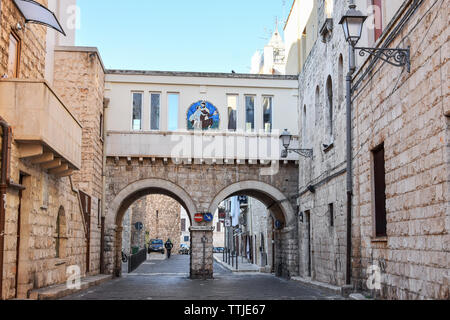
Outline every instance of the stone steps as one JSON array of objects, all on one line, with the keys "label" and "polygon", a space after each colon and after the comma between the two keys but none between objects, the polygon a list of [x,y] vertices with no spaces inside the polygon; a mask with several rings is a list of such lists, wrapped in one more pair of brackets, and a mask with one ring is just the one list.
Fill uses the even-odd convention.
[{"label": "stone steps", "polygon": [[29,300],[56,300],[87,289],[94,286],[97,286],[112,279],[112,275],[97,275],[95,276],[91,276],[81,279],[80,289],[71,289],[67,288],[66,283],[62,284],[48,287],[32,291]]}]

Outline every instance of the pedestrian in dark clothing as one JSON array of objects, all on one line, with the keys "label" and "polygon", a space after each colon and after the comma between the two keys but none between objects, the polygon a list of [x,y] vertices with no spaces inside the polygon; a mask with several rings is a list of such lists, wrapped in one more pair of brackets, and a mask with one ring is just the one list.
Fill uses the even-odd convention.
[{"label": "pedestrian in dark clothing", "polygon": [[169,238],[165,244],[165,246],[167,254],[167,258],[170,259],[171,253],[172,247],[173,249],[173,244]]}]

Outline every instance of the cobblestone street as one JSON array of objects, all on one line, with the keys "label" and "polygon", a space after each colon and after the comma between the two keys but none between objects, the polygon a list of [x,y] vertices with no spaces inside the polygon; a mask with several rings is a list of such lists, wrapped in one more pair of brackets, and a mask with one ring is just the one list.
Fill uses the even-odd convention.
[{"label": "cobblestone street", "polygon": [[206,300],[332,300],[339,300],[344,299],[328,291],[306,286],[294,281],[277,278],[269,274],[244,273],[240,274],[233,274],[218,264],[214,264],[215,275],[213,280],[192,280],[188,279],[189,263],[189,256],[174,256],[169,260],[161,260],[161,256],[149,259],[134,272],[130,274],[125,274],[122,278],[113,280],[104,284],[65,298],[64,300]]}]

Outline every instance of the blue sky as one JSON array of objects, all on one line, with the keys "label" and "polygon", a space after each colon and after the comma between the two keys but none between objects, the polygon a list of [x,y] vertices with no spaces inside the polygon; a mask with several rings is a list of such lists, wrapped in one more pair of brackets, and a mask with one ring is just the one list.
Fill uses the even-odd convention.
[{"label": "blue sky", "polygon": [[[255,51],[262,49],[270,37],[269,31],[274,31],[277,16],[280,22],[286,20],[293,0],[229,0],[225,1],[213,0],[129,0],[125,1],[109,0],[77,0],[81,13],[81,29],[77,31],[76,44],[80,46],[97,46],[107,69],[125,69],[211,72],[231,72],[246,73],[250,71],[251,58]],[[280,23],[279,29],[281,33],[284,25]],[[283,2],[287,3],[283,10]]]}]

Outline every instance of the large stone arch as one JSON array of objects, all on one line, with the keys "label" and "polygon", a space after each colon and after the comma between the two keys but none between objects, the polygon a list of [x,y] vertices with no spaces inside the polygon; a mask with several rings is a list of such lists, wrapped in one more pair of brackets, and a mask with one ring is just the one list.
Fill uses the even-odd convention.
[{"label": "large stone arch", "polygon": [[123,218],[127,210],[135,201],[144,196],[152,194],[162,194],[170,197],[176,200],[184,207],[187,212],[192,224],[194,220],[193,216],[197,211],[197,207],[195,203],[186,191],[175,183],[162,179],[151,178],[136,181],[123,188],[114,198],[109,207],[108,212],[114,219],[116,227],[115,230],[115,237],[114,268],[114,273],[117,277],[121,275],[121,260],[122,238],[122,224]]},{"label": "large stone arch", "polygon": [[209,212],[215,212],[221,202],[230,197],[240,195],[245,195],[250,196],[264,203],[269,210],[274,214],[275,218],[284,223],[284,227],[293,226],[296,221],[296,215],[289,199],[278,189],[264,182],[253,180],[248,181],[243,181],[232,184],[224,188],[215,196],[210,205]]},{"label": "large stone arch", "polygon": [[143,196],[151,194],[162,194],[171,197],[179,202],[187,212],[192,224],[193,222],[193,216],[197,211],[197,206],[188,193],[182,188],[176,184],[170,181],[162,179],[143,179],[130,184],[119,192],[115,197],[109,207],[109,212],[114,218],[116,225],[120,227],[124,214],[130,205]]},{"label": "large stone arch", "polygon": [[277,275],[281,276],[290,277],[298,274],[297,249],[298,236],[297,231],[298,226],[297,217],[290,201],[280,190],[264,182],[254,180],[237,182],[226,187],[218,192],[210,204],[209,211],[214,212],[222,201],[233,196],[246,195],[254,198],[265,204],[270,214],[276,219],[282,222],[282,228],[274,231],[274,247],[270,254],[274,256],[274,270]]}]

